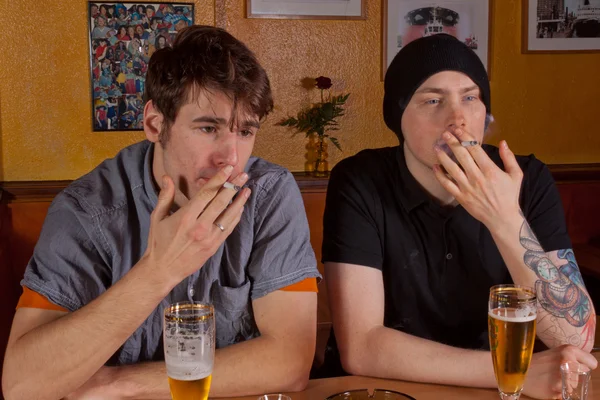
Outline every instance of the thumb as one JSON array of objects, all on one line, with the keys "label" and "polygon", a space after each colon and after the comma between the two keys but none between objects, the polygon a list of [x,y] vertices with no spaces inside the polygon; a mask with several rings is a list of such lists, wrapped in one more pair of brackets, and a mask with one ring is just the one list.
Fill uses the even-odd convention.
[{"label": "thumb", "polygon": [[509,148],[507,143],[504,139],[500,144],[500,155],[502,160],[504,164],[505,170],[511,177],[521,179],[523,174],[523,173],[519,165],[513,152]]},{"label": "thumb", "polygon": [[174,200],[174,196],[175,192],[174,188],[174,184],[172,180],[167,174],[162,177],[162,188],[159,194],[157,204],[152,214],[152,219],[157,222],[163,219],[168,216]]}]

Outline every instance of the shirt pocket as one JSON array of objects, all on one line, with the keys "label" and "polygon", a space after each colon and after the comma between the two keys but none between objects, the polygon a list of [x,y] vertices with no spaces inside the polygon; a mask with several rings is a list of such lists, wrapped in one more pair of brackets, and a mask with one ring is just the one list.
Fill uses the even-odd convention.
[{"label": "shirt pocket", "polygon": [[215,310],[216,332],[216,347],[219,348],[254,338],[259,335],[254,319],[253,314],[250,296],[251,282],[247,281],[238,287],[222,286],[219,282],[215,282],[211,289],[211,297]]}]

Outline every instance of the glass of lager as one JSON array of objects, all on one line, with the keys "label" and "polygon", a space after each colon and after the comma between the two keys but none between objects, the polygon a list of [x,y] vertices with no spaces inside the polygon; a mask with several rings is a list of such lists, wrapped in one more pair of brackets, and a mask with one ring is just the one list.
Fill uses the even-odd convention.
[{"label": "glass of lager", "polygon": [[208,400],[215,353],[215,325],[214,310],[212,305],[187,302],[181,302],[172,304],[164,310],[163,339],[167,372],[172,400]]},{"label": "glass of lager", "polygon": [[490,346],[495,374],[501,399],[506,400],[518,400],[520,396],[532,356],[536,332],[537,300],[533,289],[517,285],[497,285],[490,289],[488,309],[488,319]]}]

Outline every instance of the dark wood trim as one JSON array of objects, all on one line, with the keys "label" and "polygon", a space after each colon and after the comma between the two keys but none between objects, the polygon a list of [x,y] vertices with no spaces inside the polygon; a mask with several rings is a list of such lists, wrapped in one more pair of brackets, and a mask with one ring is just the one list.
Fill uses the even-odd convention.
[{"label": "dark wood trim", "polygon": [[301,172],[292,172],[293,175],[302,193],[326,192],[327,187],[329,178],[329,174],[327,172],[327,176],[321,177],[315,177],[309,173]]},{"label": "dark wood trim", "polygon": [[0,182],[0,200],[3,202],[13,203],[18,202],[41,202],[50,201],[62,190],[72,182],[71,180],[63,180],[59,181],[24,181]]},{"label": "dark wood trim", "polygon": [[573,183],[578,182],[596,182],[600,181],[600,163],[590,163],[586,164],[550,164],[548,167],[552,174],[557,184]]},{"label": "dark wood trim", "polygon": [[[62,180],[58,181],[22,181],[0,182],[0,201],[6,203],[29,202],[49,202],[61,191],[73,181],[70,180]],[[294,172],[293,174],[302,193],[314,193],[325,192],[328,184],[328,176],[322,177],[315,177],[307,173],[301,172]]]},{"label": "dark wood trim", "polygon": [[[26,181],[0,182],[0,200],[7,203],[24,202],[39,202],[50,201],[72,181],[69,180],[63,180],[59,181]],[[557,184],[564,184],[580,182],[600,182],[600,163],[595,163],[591,164],[554,164],[548,166]],[[318,193],[325,192],[327,188],[329,176],[321,177],[316,177],[304,172],[292,172],[302,193]]]}]

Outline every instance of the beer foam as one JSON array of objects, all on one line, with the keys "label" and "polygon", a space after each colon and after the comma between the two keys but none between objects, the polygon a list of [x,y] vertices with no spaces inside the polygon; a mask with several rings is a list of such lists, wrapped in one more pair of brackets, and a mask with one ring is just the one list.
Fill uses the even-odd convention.
[{"label": "beer foam", "polygon": [[170,378],[183,381],[188,381],[199,380],[204,378],[208,376],[212,373],[212,364],[197,364],[190,370],[191,365],[187,362],[178,362],[178,360],[174,360],[170,359],[172,360],[167,360],[167,374]]},{"label": "beer foam", "polygon": [[510,310],[502,309],[506,315],[500,315],[496,313],[499,309],[491,310],[488,313],[489,316],[495,319],[501,320],[507,322],[519,322],[517,323],[529,322],[536,319],[536,315],[535,313],[527,315],[523,315],[522,313],[515,313],[515,310]]}]

